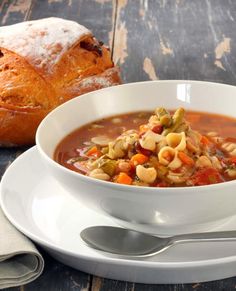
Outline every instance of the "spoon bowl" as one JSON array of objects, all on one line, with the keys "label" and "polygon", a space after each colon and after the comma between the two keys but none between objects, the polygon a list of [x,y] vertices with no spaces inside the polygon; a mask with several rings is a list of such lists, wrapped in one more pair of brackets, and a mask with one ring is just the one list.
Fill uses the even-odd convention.
[{"label": "spoon bowl", "polygon": [[236,240],[236,231],[211,232],[186,234],[179,235],[168,237],[159,237],[129,229],[122,228],[118,227],[106,226],[95,226],[84,229],[80,234],[81,238],[87,245],[95,249],[105,252],[119,255],[128,256],[141,257],[154,255],[159,253],[178,243],[202,242],[207,241],[229,241]]}]

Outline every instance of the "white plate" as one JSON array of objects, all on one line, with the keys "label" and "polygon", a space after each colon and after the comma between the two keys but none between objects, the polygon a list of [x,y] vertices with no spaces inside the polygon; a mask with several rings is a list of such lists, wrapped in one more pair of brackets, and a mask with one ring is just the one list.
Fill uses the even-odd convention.
[{"label": "white plate", "polygon": [[[178,245],[158,255],[144,259],[125,259],[98,252],[87,247],[81,240],[79,234],[83,228],[93,225],[116,225],[109,218],[99,215],[83,206],[60,186],[47,172],[39,157],[36,146],[17,158],[7,170],[2,179],[0,201],[4,212],[11,222],[23,233],[46,249],[50,254],[60,261],[77,269],[100,276],[114,279],[144,283],[188,283],[208,281],[230,277],[236,275],[236,242],[218,243],[205,243]],[[236,229],[236,218],[234,217],[223,226],[219,226],[217,230]]]}]

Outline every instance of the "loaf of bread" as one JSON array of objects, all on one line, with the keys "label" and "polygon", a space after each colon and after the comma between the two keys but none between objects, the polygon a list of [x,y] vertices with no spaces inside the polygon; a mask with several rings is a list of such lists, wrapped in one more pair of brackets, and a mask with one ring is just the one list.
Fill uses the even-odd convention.
[{"label": "loaf of bread", "polygon": [[96,39],[88,29],[78,23],[58,18],[48,18],[20,23],[9,26],[0,27],[0,146],[11,146],[33,144],[37,127],[42,119],[55,107],[72,98],[87,92],[106,87],[119,84],[120,80],[119,69],[113,65],[109,49]]}]

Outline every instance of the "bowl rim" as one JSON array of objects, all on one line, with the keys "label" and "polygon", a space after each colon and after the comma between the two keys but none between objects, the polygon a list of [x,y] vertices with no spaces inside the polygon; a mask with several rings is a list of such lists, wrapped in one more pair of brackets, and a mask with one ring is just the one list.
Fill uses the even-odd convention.
[{"label": "bowl rim", "polygon": [[71,175],[88,183],[97,184],[100,186],[111,188],[114,188],[122,192],[129,191],[138,193],[143,191],[154,192],[163,192],[163,194],[169,193],[176,192],[176,188],[177,190],[186,192],[186,191],[194,193],[197,190],[201,191],[205,191],[209,188],[213,191],[215,187],[217,191],[225,187],[236,186],[236,180],[227,181],[219,183],[207,185],[193,186],[167,187],[155,187],[143,186],[127,185],[96,179],[79,173],[63,166],[47,155],[41,146],[40,139],[40,133],[44,125],[51,116],[62,109],[64,106],[68,106],[68,104],[73,103],[82,98],[86,98],[86,96],[95,94],[98,92],[108,91],[115,88],[124,87],[130,87],[139,85],[143,85],[149,83],[155,83],[159,84],[164,83],[179,84],[177,83],[196,84],[210,86],[217,86],[228,87],[236,90],[236,86],[228,84],[222,83],[205,81],[195,80],[155,80],[153,81],[147,81],[127,83],[109,87],[104,88],[86,93],[79,96],[73,98],[55,108],[42,120],[37,129],[35,139],[37,148],[39,152],[50,165],[62,171],[66,175]]}]

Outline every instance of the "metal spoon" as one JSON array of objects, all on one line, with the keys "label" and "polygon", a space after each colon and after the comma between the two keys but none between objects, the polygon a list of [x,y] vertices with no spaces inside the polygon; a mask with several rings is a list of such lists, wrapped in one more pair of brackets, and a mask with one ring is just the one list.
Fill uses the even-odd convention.
[{"label": "metal spoon", "polygon": [[116,227],[108,226],[95,226],[84,229],[80,234],[81,238],[91,247],[109,253],[127,256],[132,256],[141,257],[154,255],[159,253],[176,244],[181,243],[195,242],[222,241],[232,241],[236,240],[236,231],[229,231],[213,232],[199,233],[185,234],[168,237],[159,237],[151,235],[128,229]]}]

